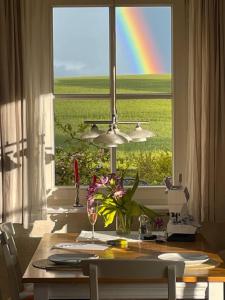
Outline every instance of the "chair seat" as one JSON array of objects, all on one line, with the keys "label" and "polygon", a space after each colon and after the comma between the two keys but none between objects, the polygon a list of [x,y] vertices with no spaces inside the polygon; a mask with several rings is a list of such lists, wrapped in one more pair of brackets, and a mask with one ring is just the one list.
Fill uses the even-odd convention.
[{"label": "chair seat", "polygon": [[25,283],[24,286],[24,290],[31,292],[33,292],[33,284],[31,283]]},{"label": "chair seat", "polygon": [[21,292],[19,294],[19,299],[22,300],[32,300],[34,299],[33,288],[33,284],[25,284],[25,289]]}]

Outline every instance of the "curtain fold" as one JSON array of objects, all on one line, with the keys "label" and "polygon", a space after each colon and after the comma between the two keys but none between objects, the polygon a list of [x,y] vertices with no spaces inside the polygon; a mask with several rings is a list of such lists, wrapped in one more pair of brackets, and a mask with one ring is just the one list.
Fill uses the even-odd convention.
[{"label": "curtain fold", "polygon": [[[49,137],[49,129],[53,125],[48,123],[53,119],[49,116],[53,112],[47,108],[52,109],[51,76],[51,35],[50,12],[48,1],[42,0],[1,0],[0,5],[0,116],[1,127],[0,131],[1,143],[1,206],[3,221],[10,221],[18,223],[23,223],[25,227],[36,219],[44,218],[46,210],[46,192],[47,188],[46,179],[46,133]],[[52,149],[48,143],[48,148]]]},{"label": "curtain fold", "polygon": [[20,222],[22,221],[20,212],[22,208],[22,172],[21,159],[19,153],[23,149],[22,126],[21,120],[22,100],[22,43],[21,36],[17,34],[17,28],[21,28],[20,17],[20,6],[18,1],[13,1],[0,1],[0,72],[1,76],[0,81],[0,99],[1,145],[1,192],[1,208],[3,215],[3,220],[7,220],[9,218],[14,222]]},{"label": "curtain fold", "polygon": [[190,191],[191,197],[189,204],[190,211],[197,220],[208,222],[219,222],[225,220],[225,185],[223,181],[225,166],[225,80],[224,76],[225,68],[225,4],[223,0],[190,0],[187,2],[189,15],[189,61],[188,66],[189,70],[188,81],[188,133],[187,166],[186,170],[188,187]]}]

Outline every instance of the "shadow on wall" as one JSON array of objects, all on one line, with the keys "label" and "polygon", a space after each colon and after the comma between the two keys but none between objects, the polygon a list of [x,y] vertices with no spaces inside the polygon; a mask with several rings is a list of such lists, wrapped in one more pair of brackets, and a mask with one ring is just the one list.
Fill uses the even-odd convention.
[{"label": "shadow on wall", "polygon": [[[52,233],[57,232],[81,232],[81,230],[91,230],[91,225],[89,222],[87,214],[87,213],[82,212],[84,213],[65,213],[51,214],[49,218],[52,227],[51,231]],[[95,225],[95,230],[107,230],[105,231],[112,230],[116,231],[115,218],[113,223],[107,227],[104,227],[104,225],[103,218],[99,215],[97,221]],[[138,217],[134,217],[132,226],[132,230],[138,230],[139,226],[139,224]],[[167,224],[167,216],[164,216],[164,224]]]},{"label": "shadow on wall", "polygon": [[[1,147],[5,149],[2,156],[0,160],[0,164],[1,168],[0,167],[0,172],[2,172],[2,169],[6,172],[16,169],[21,167],[22,157],[28,157],[28,151],[26,147],[27,141],[26,139],[22,139],[17,142],[11,143],[7,143]],[[54,159],[53,150],[51,147],[45,147],[45,161],[46,165],[51,163]],[[44,135],[40,135],[39,139],[44,139]],[[17,148],[22,148],[22,149],[18,151]]]},{"label": "shadow on wall", "polygon": [[[81,232],[81,230],[91,230],[91,224],[90,224],[86,213],[80,213],[82,214],[76,213],[65,213],[63,214],[52,214],[50,215],[50,219],[53,223],[54,225],[51,231],[53,233],[58,231],[69,232]],[[113,225],[106,227],[108,228],[104,228],[103,219],[99,216],[95,225],[95,230],[115,230],[115,224],[111,224]]]}]

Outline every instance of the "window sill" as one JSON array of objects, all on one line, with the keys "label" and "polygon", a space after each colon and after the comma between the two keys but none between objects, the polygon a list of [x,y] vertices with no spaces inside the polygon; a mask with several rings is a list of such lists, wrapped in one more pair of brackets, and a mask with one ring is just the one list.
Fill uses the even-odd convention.
[{"label": "window sill", "polygon": [[[61,205],[59,206],[52,206],[47,208],[47,214],[86,214],[86,206],[80,207],[77,208],[70,205]],[[155,211],[155,212],[166,213],[168,212],[168,205],[145,205],[149,208]]]},{"label": "window sill", "polygon": [[[53,188],[51,192],[49,193],[47,202],[49,211],[53,211],[57,210],[58,212],[63,211],[63,213],[67,213],[68,210],[76,212],[80,212],[81,208],[73,208],[73,204],[75,200],[75,186],[70,186],[64,187],[58,186]],[[148,206],[153,209],[160,210],[168,210],[167,192],[165,194],[165,186],[152,186],[150,187],[139,187],[136,191],[134,195],[135,200],[146,206]],[[81,186],[79,195],[80,197],[80,203],[84,205],[86,204],[87,188],[86,186]]]},{"label": "window sill", "polygon": [[73,205],[62,205],[58,206],[55,206],[47,207],[47,213],[50,214],[82,214],[86,213],[86,208],[85,206],[81,207],[76,207],[78,208],[71,206]]}]

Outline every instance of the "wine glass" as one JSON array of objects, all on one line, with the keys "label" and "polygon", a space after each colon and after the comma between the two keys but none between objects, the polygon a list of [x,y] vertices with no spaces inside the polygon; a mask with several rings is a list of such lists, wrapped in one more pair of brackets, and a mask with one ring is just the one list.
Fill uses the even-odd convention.
[{"label": "wine glass", "polygon": [[89,221],[92,226],[92,236],[91,238],[93,242],[95,240],[94,231],[94,226],[97,220],[98,210],[98,204],[95,200],[94,202],[90,204],[89,202],[87,205],[87,212]]}]

